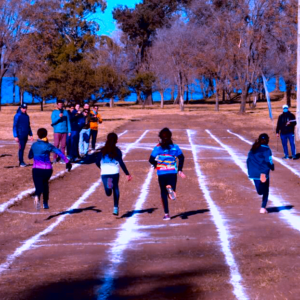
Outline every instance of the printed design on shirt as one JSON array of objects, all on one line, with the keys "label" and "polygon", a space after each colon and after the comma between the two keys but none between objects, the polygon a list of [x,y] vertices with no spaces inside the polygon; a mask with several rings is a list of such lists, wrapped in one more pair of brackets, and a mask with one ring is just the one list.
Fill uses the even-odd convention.
[{"label": "printed design on shirt", "polygon": [[168,154],[159,154],[161,155],[157,155],[155,159],[157,162],[157,167],[156,167],[158,171],[163,171],[161,170],[168,171],[177,171],[177,164],[176,157],[173,156]]}]

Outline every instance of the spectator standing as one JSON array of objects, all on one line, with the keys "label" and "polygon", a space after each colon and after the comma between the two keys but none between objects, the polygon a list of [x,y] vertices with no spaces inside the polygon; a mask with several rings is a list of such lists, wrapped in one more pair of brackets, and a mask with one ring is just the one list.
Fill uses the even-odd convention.
[{"label": "spectator standing", "polygon": [[[54,145],[56,148],[60,148],[61,152],[65,154],[66,143],[67,135],[71,135],[71,127],[70,123],[69,114],[63,107],[63,101],[58,100],[57,105],[57,109],[54,110],[51,115],[52,125],[54,129]],[[53,157],[54,161],[52,162],[57,162],[57,155],[55,152]]]},{"label": "spectator standing", "polygon": [[69,113],[69,118],[71,126],[71,135],[67,135],[66,143],[67,153],[68,158],[72,157],[71,156],[71,150],[72,148],[71,143],[72,137],[71,139],[72,133],[72,120],[71,122],[72,112],[73,112],[75,108],[75,104],[73,103],[72,102],[69,106],[68,115]]},{"label": "spectator standing", "polygon": [[80,104],[76,104],[74,109],[71,114],[70,120],[71,126],[71,149],[70,156],[72,161],[76,161],[74,160],[79,157],[78,149],[79,143],[79,134],[81,129],[79,124],[78,123],[81,116],[80,108]]},{"label": "spectator standing", "polygon": [[99,122],[101,125],[102,121],[102,118],[100,114],[98,112],[98,106],[95,105],[91,111],[90,113],[91,115],[90,127],[91,131],[90,133],[92,141],[91,142],[91,146],[93,151],[95,150],[97,137],[98,131],[98,126]]},{"label": "spectator standing", "polygon": [[296,159],[296,155],[295,140],[294,132],[296,124],[296,119],[294,114],[290,112],[289,113],[289,109],[288,105],[283,105],[283,112],[279,117],[278,119],[276,131],[277,136],[278,138],[280,133],[280,135],[284,152],[284,156],[283,159],[287,159],[289,158],[288,147],[288,141],[289,141],[291,149],[293,159]]},{"label": "spectator standing", "polygon": [[19,158],[19,166],[21,167],[25,167],[27,166],[24,161],[24,152],[29,135],[31,137],[31,141],[33,141],[33,136],[32,131],[30,125],[30,119],[27,113],[27,104],[23,103],[17,111],[16,115],[14,116],[13,131],[13,135],[15,139],[16,143],[17,141],[19,145],[19,150],[18,154]]},{"label": "spectator standing", "polygon": [[88,154],[89,147],[90,133],[90,123],[91,115],[89,109],[84,109],[78,122],[78,124],[80,127],[81,128],[79,138],[79,155],[82,157]]}]

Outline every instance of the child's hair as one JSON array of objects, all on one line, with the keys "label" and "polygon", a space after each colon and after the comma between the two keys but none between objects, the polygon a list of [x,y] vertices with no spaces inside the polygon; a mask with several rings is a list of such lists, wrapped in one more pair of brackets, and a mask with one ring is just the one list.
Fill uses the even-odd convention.
[{"label": "child's hair", "polygon": [[44,128],[39,128],[37,132],[37,134],[40,140],[41,139],[48,137],[47,136],[47,130]]},{"label": "child's hair", "polygon": [[117,157],[117,149],[116,145],[118,140],[118,137],[116,133],[112,132],[107,135],[107,139],[105,144],[104,147],[101,148],[101,150],[103,157],[106,155],[107,155],[112,159]]},{"label": "child's hair", "polygon": [[261,145],[268,145],[269,141],[269,137],[266,133],[262,133],[252,146],[251,150],[252,152],[256,152]]},{"label": "child's hair", "polygon": [[172,146],[173,144],[172,137],[172,133],[169,128],[163,128],[159,133],[159,137],[161,141],[160,142],[160,146],[164,149],[169,149],[171,144]]}]

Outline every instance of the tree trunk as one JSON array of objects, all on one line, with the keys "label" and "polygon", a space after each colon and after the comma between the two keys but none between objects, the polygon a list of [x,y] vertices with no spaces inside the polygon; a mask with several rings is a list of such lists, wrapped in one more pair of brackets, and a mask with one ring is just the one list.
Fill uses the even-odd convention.
[{"label": "tree trunk", "polygon": [[144,102],[144,105],[153,105],[152,91],[148,93],[147,92],[146,98]]},{"label": "tree trunk", "polygon": [[13,74],[13,104],[15,104],[15,97],[16,83],[15,74]]},{"label": "tree trunk", "polygon": [[239,113],[241,113],[242,114],[246,112],[246,106],[248,95],[248,88],[244,87],[243,86],[242,92],[241,101]]},{"label": "tree trunk", "polygon": [[177,93],[176,98],[175,98],[173,103],[175,104],[179,104],[180,102],[180,90],[179,92],[180,88],[178,86],[177,88]]},{"label": "tree trunk", "polygon": [[226,92],[224,88],[223,87],[222,94],[222,103],[225,103],[226,99]]},{"label": "tree trunk", "polygon": [[172,86],[171,97],[171,102],[175,103],[174,102],[174,96],[175,90],[175,86]]},{"label": "tree trunk", "polygon": [[186,88],[186,104],[189,104],[189,89],[187,85]]},{"label": "tree trunk", "polygon": [[144,105],[144,102],[141,98],[141,92],[138,90],[136,91],[137,95],[137,100],[136,104],[140,105]]},{"label": "tree trunk", "polygon": [[161,102],[160,107],[163,108],[164,108],[164,91],[159,91],[161,99]]},{"label": "tree trunk", "polygon": [[41,107],[40,108],[42,112],[44,109],[44,98],[42,98],[40,103]]},{"label": "tree trunk", "polygon": [[114,99],[112,98],[110,98],[110,108],[113,108],[114,106]]},{"label": "tree trunk", "polygon": [[215,111],[219,111],[219,98],[217,84],[216,85],[216,93],[215,91],[216,96],[215,107]]},{"label": "tree trunk", "polygon": [[289,81],[287,81],[286,84],[286,93],[285,91],[286,97],[286,104],[289,106],[287,107],[291,107],[291,99],[292,87],[292,83]]}]

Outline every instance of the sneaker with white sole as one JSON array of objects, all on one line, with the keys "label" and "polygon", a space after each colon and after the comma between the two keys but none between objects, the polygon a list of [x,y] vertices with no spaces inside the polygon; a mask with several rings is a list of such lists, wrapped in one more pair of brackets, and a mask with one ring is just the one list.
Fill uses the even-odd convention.
[{"label": "sneaker with white sole", "polygon": [[171,219],[169,215],[170,214],[165,214],[163,218],[164,221],[167,221]]},{"label": "sneaker with white sole", "polygon": [[18,165],[21,167],[27,167],[27,164],[23,162]]},{"label": "sneaker with white sole", "polygon": [[35,207],[37,211],[39,211],[41,206],[40,204],[40,200],[38,196],[35,196],[34,199],[34,207]]},{"label": "sneaker with white sole", "polygon": [[119,215],[119,211],[118,207],[114,207],[113,211],[113,215],[119,216],[117,215]]},{"label": "sneaker with white sole", "polygon": [[266,208],[261,208],[260,210],[260,214],[268,214],[268,212]]},{"label": "sneaker with white sole", "polygon": [[49,209],[49,208],[48,204],[43,203],[45,204],[43,204],[43,209]]},{"label": "sneaker with white sole", "polygon": [[166,187],[168,194],[169,198],[172,200],[176,200],[176,194],[172,188],[171,185],[167,185]]}]

